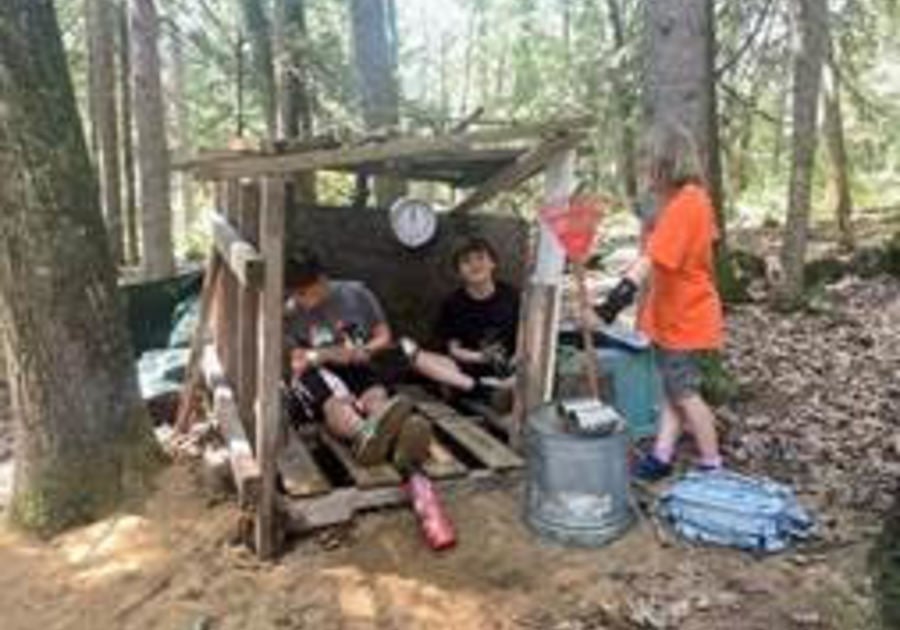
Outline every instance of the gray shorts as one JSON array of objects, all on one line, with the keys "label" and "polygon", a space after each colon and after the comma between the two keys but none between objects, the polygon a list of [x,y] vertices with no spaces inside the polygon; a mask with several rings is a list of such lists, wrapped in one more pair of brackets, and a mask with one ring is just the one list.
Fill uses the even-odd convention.
[{"label": "gray shorts", "polygon": [[666,396],[671,400],[680,400],[694,394],[699,394],[702,379],[699,362],[700,352],[694,351],[682,351],[668,350],[658,346],[654,346],[657,367],[660,374]]}]

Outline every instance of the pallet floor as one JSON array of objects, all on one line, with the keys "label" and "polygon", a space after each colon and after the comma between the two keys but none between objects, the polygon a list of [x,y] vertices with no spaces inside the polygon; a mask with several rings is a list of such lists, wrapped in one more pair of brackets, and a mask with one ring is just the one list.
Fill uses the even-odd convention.
[{"label": "pallet floor", "polygon": [[[279,503],[289,531],[299,533],[348,521],[357,513],[365,510],[404,504],[407,500],[400,475],[391,465],[361,466],[356,463],[348,448],[321,429],[301,434],[290,427],[278,463],[281,488]],[[434,438],[431,445],[431,457],[424,467],[426,474],[440,486],[444,487],[483,481],[487,479],[514,474],[523,467],[523,459],[507,446],[502,432],[482,416],[462,415],[449,405],[417,392],[414,397],[418,412],[432,422]]]}]

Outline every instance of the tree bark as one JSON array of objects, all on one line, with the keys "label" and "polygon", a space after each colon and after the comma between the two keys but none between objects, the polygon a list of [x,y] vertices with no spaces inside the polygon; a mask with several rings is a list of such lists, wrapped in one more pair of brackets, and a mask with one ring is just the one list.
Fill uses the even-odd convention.
[{"label": "tree bark", "polygon": [[89,53],[90,95],[93,132],[96,138],[95,154],[100,180],[104,211],[113,259],[118,263],[124,262],[123,247],[124,238],[122,220],[118,127],[118,111],[116,99],[115,29],[116,7],[111,0],[87,0]]},{"label": "tree bark", "polygon": [[825,31],[827,16],[826,0],[794,0],[796,39],[793,66],[793,118],[792,159],[789,189],[787,217],[781,251],[781,262],[783,270],[783,281],[776,294],[777,302],[784,307],[794,307],[802,300],[805,256],[807,244],[811,199],[811,187],[817,139],[816,132],[823,61],[826,53]]},{"label": "tree bark", "polygon": [[829,24],[827,36],[827,58],[824,67],[824,83],[823,87],[824,117],[826,144],[830,165],[830,185],[836,199],[836,215],[841,245],[849,250],[854,247],[854,237],[852,225],[852,198],[850,190],[850,168],[846,148],[841,100],[840,74],[837,70],[836,58]]},{"label": "tree bark", "polygon": [[17,524],[45,535],[96,517],[113,507],[150,468],[154,442],[139,394],[131,350],[117,292],[114,267],[99,207],[98,187],[89,161],[52,0],[9,0],[0,5],[0,174],[4,183],[0,188],[0,330],[8,349],[7,358],[17,425],[16,466],[10,516]]},{"label": "tree bark", "polygon": [[711,196],[715,204],[722,243],[726,233],[722,204],[721,175],[714,66],[715,42],[713,0],[657,0],[645,3],[648,48],[644,107],[646,120],[651,123],[673,118],[691,131],[697,144]]},{"label": "tree bark", "polygon": [[250,43],[254,72],[253,76],[262,99],[267,132],[270,140],[275,140],[278,132],[278,120],[275,67],[273,61],[273,49],[270,23],[262,0],[239,0],[242,12],[244,28]]},{"label": "tree bark", "polygon": [[714,0],[655,0],[645,3],[647,60],[648,66],[645,71],[644,116],[651,125],[664,120],[675,120],[691,131],[697,146],[707,186],[715,208],[719,235],[715,248],[717,284],[724,298],[729,301],[742,298],[728,253],[726,220],[724,210],[715,75],[716,38]]},{"label": "tree bark", "polygon": [[[396,27],[390,23],[391,11],[385,0],[352,0],[351,9],[354,61],[358,89],[361,100],[364,121],[367,129],[372,130],[395,129],[399,123],[399,97],[393,46],[389,37],[390,33],[396,32]],[[375,196],[379,205],[386,206],[405,193],[406,187],[404,181],[391,177],[380,177],[375,180]]]},{"label": "tree bark", "polygon": [[126,261],[134,266],[140,261],[134,154],[132,91],[131,52],[130,31],[127,0],[122,2],[119,8],[119,26],[120,30],[119,47],[120,70],[119,74],[121,114],[121,128],[122,168],[124,180],[124,219],[127,236],[127,246]]},{"label": "tree bark", "polygon": [[134,110],[137,130],[137,146],[140,183],[140,203],[142,224],[143,262],[144,275],[148,278],[161,278],[171,275],[174,270],[171,217],[169,160],[166,137],[165,114],[161,83],[161,70],[158,46],[159,28],[155,0],[131,0],[132,52]]}]

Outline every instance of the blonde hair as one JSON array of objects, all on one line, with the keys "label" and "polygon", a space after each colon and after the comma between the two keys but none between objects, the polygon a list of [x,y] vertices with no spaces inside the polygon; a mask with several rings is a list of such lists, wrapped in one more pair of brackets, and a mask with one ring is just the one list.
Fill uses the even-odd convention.
[{"label": "blonde hair", "polygon": [[677,189],[688,183],[704,184],[706,180],[696,143],[690,131],[678,122],[665,120],[654,124],[642,139],[640,147],[641,158],[648,167],[650,184],[654,190],[663,191]]}]

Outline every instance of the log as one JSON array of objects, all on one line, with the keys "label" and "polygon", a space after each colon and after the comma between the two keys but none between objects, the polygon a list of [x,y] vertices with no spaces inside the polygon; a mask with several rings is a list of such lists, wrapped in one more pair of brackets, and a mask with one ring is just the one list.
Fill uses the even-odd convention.
[{"label": "log", "polygon": [[213,403],[213,417],[225,441],[229,454],[229,459],[237,490],[239,505],[245,509],[251,508],[259,502],[261,487],[261,475],[260,468],[254,457],[250,443],[240,419],[233,391],[225,378],[223,367],[214,347],[208,344],[203,350],[202,370],[208,387],[212,393]]}]

